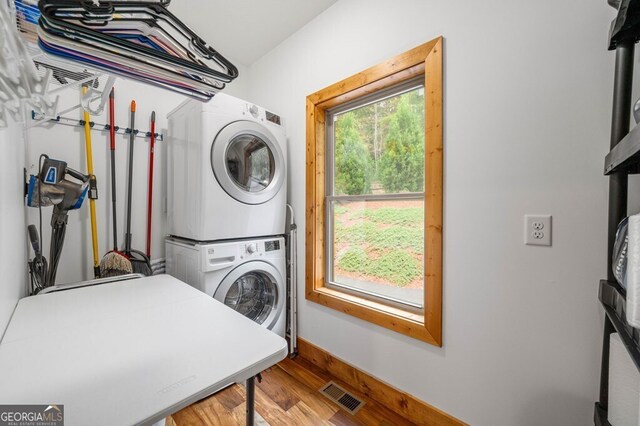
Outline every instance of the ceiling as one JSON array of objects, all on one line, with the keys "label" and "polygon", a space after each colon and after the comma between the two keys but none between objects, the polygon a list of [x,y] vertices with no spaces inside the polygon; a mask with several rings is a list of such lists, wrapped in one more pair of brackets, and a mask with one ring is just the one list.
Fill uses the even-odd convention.
[{"label": "ceiling", "polygon": [[337,1],[337,0],[177,0],[171,0],[169,10],[214,48],[224,56],[240,65],[249,66],[275,47]]}]

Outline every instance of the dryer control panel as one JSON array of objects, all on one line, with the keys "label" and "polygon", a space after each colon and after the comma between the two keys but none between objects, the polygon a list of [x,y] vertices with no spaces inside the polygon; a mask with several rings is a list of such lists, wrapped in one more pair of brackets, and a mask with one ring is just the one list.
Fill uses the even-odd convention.
[{"label": "dryer control panel", "polygon": [[262,121],[268,121],[278,126],[282,126],[282,120],[280,116],[272,112],[266,110],[254,104],[246,103],[245,107],[245,111],[242,113],[251,115],[254,119]]}]

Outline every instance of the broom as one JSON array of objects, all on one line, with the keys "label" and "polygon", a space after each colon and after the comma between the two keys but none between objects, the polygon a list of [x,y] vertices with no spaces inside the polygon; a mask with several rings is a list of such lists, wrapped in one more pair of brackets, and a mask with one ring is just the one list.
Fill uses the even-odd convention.
[{"label": "broom", "polygon": [[131,249],[132,241],[131,224],[132,202],[133,178],[134,153],[135,135],[135,118],[136,104],[133,99],[131,102],[131,127],[129,147],[128,183],[128,198],[126,223],[125,245],[125,249],[124,253],[130,261],[134,272],[148,276],[152,276],[152,270],[149,259],[142,251]]},{"label": "broom", "polygon": [[109,101],[110,109],[109,113],[110,119],[110,143],[111,165],[112,204],[113,228],[113,245],[114,249],[106,254],[102,259],[100,263],[100,273],[102,277],[110,277],[124,275],[133,273],[132,265],[128,258],[123,253],[119,252],[117,247],[116,192],[115,157],[115,130],[114,107],[114,89],[112,88],[109,97]]}]

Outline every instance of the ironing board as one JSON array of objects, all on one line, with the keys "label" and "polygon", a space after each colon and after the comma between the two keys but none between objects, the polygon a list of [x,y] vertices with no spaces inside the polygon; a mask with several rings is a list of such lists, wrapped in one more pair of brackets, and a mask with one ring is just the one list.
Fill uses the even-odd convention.
[{"label": "ironing board", "polygon": [[151,424],[233,383],[247,382],[247,424],[253,423],[254,376],[283,359],[288,353],[285,340],[203,293],[170,276],[161,275],[152,277],[110,283],[39,295],[22,299],[18,303],[0,346],[0,404],[63,404],[66,425],[110,425]]}]

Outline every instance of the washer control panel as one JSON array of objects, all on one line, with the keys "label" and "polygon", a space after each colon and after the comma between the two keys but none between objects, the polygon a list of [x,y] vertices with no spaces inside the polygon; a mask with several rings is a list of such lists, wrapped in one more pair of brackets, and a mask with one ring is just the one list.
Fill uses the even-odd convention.
[{"label": "washer control panel", "polygon": [[269,252],[270,251],[276,251],[280,250],[280,241],[278,240],[274,240],[270,241],[266,241],[265,244],[265,251]]},{"label": "washer control panel", "polygon": [[272,240],[255,241],[249,242],[244,244],[241,256],[242,259],[251,258],[265,256],[270,257],[279,254],[283,249],[281,240],[276,239]]},{"label": "washer control panel", "polygon": [[254,118],[258,118],[259,113],[259,109],[257,105],[253,104],[248,105],[248,109],[250,113]]}]

